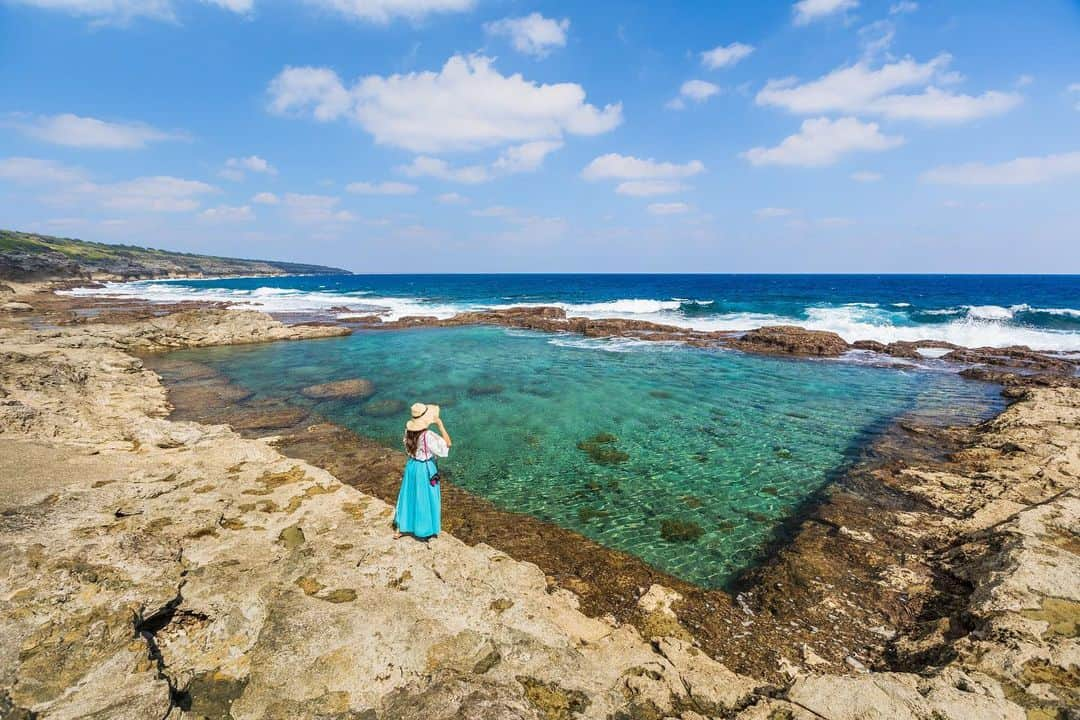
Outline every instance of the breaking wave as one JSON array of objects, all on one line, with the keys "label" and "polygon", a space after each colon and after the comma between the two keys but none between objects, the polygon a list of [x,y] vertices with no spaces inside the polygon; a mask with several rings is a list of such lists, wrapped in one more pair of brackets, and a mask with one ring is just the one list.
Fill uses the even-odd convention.
[{"label": "breaking wave", "polygon": [[[1080,309],[1068,307],[1037,307],[1027,304],[1010,305],[976,304],[921,308],[908,302],[863,302],[778,305],[774,303],[731,302],[708,299],[630,297],[593,302],[505,302],[486,302],[438,298],[381,296],[366,290],[332,292],[325,289],[303,290],[265,285],[240,289],[201,283],[187,284],[170,281],[142,281],[130,283],[110,283],[102,288],[82,288],[63,292],[74,295],[138,298],[165,303],[188,301],[220,302],[234,308],[256,309],[277,314],[301,313],[330,315],[341,320],[374,314],[389,322],[411,314],[446,318],[465,310],[551,305],[563,308],[568,314],[596,318],[629,318],[700,330],[737,331],[768,325],[787,324],[837,333],[849,342],[857,340],[896,341],[939,340],[970,347],[1024,345],[1040,350],[1073,353],[1080,353]],[[288,278],[276,278],[269,282],[288,282]]]}]

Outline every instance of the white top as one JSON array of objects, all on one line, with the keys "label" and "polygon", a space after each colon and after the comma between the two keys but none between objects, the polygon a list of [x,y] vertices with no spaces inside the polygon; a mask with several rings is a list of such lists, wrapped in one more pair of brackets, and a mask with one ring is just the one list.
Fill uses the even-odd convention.
[{"label": "white top", "polygon": [[422,461],[426,461],[436,456],[444,458],[448,456],[449,451],[449,447],[444,439],[436,433],[430,430],[425,430],[418,440],[416,453],[412,456],[417,460]]}]

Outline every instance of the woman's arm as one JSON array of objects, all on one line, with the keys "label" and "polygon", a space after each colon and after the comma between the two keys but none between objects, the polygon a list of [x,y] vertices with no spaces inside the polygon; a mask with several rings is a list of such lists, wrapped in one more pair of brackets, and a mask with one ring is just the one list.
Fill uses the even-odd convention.
[{"label": "woman's arm", "polygon": [[452,441],[449,434],[446,429],[440,417],[435,420],[439,433],[445,441],[448,447],[452,446]]}]

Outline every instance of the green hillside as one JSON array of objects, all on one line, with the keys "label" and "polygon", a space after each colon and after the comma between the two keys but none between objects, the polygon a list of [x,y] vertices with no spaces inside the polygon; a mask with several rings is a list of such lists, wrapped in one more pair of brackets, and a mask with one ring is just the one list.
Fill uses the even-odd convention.
[{"label": "green hillside", "polygon": [[116,245],[0,229],[0,278],[17,281],[72,278],[113,279],[138,279],[198,275],[344,274],[349,271],[336,268],[298,263],[241,259],[173,252],[128,245]]}]

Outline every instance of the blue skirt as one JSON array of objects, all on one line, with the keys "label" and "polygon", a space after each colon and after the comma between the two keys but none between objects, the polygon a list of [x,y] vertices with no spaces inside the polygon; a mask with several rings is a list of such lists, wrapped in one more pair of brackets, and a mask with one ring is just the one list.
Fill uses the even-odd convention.
[{"label": "blue skirt", "polygon": [[430,460],[424,462],[409,457],[406,464],[395,512],[395,524],[400,532],[412,534],[420,539],[439,535],[441,523],[441,494],[439,485],[431,486],[430,479],[437,472],[435,463]]}]

